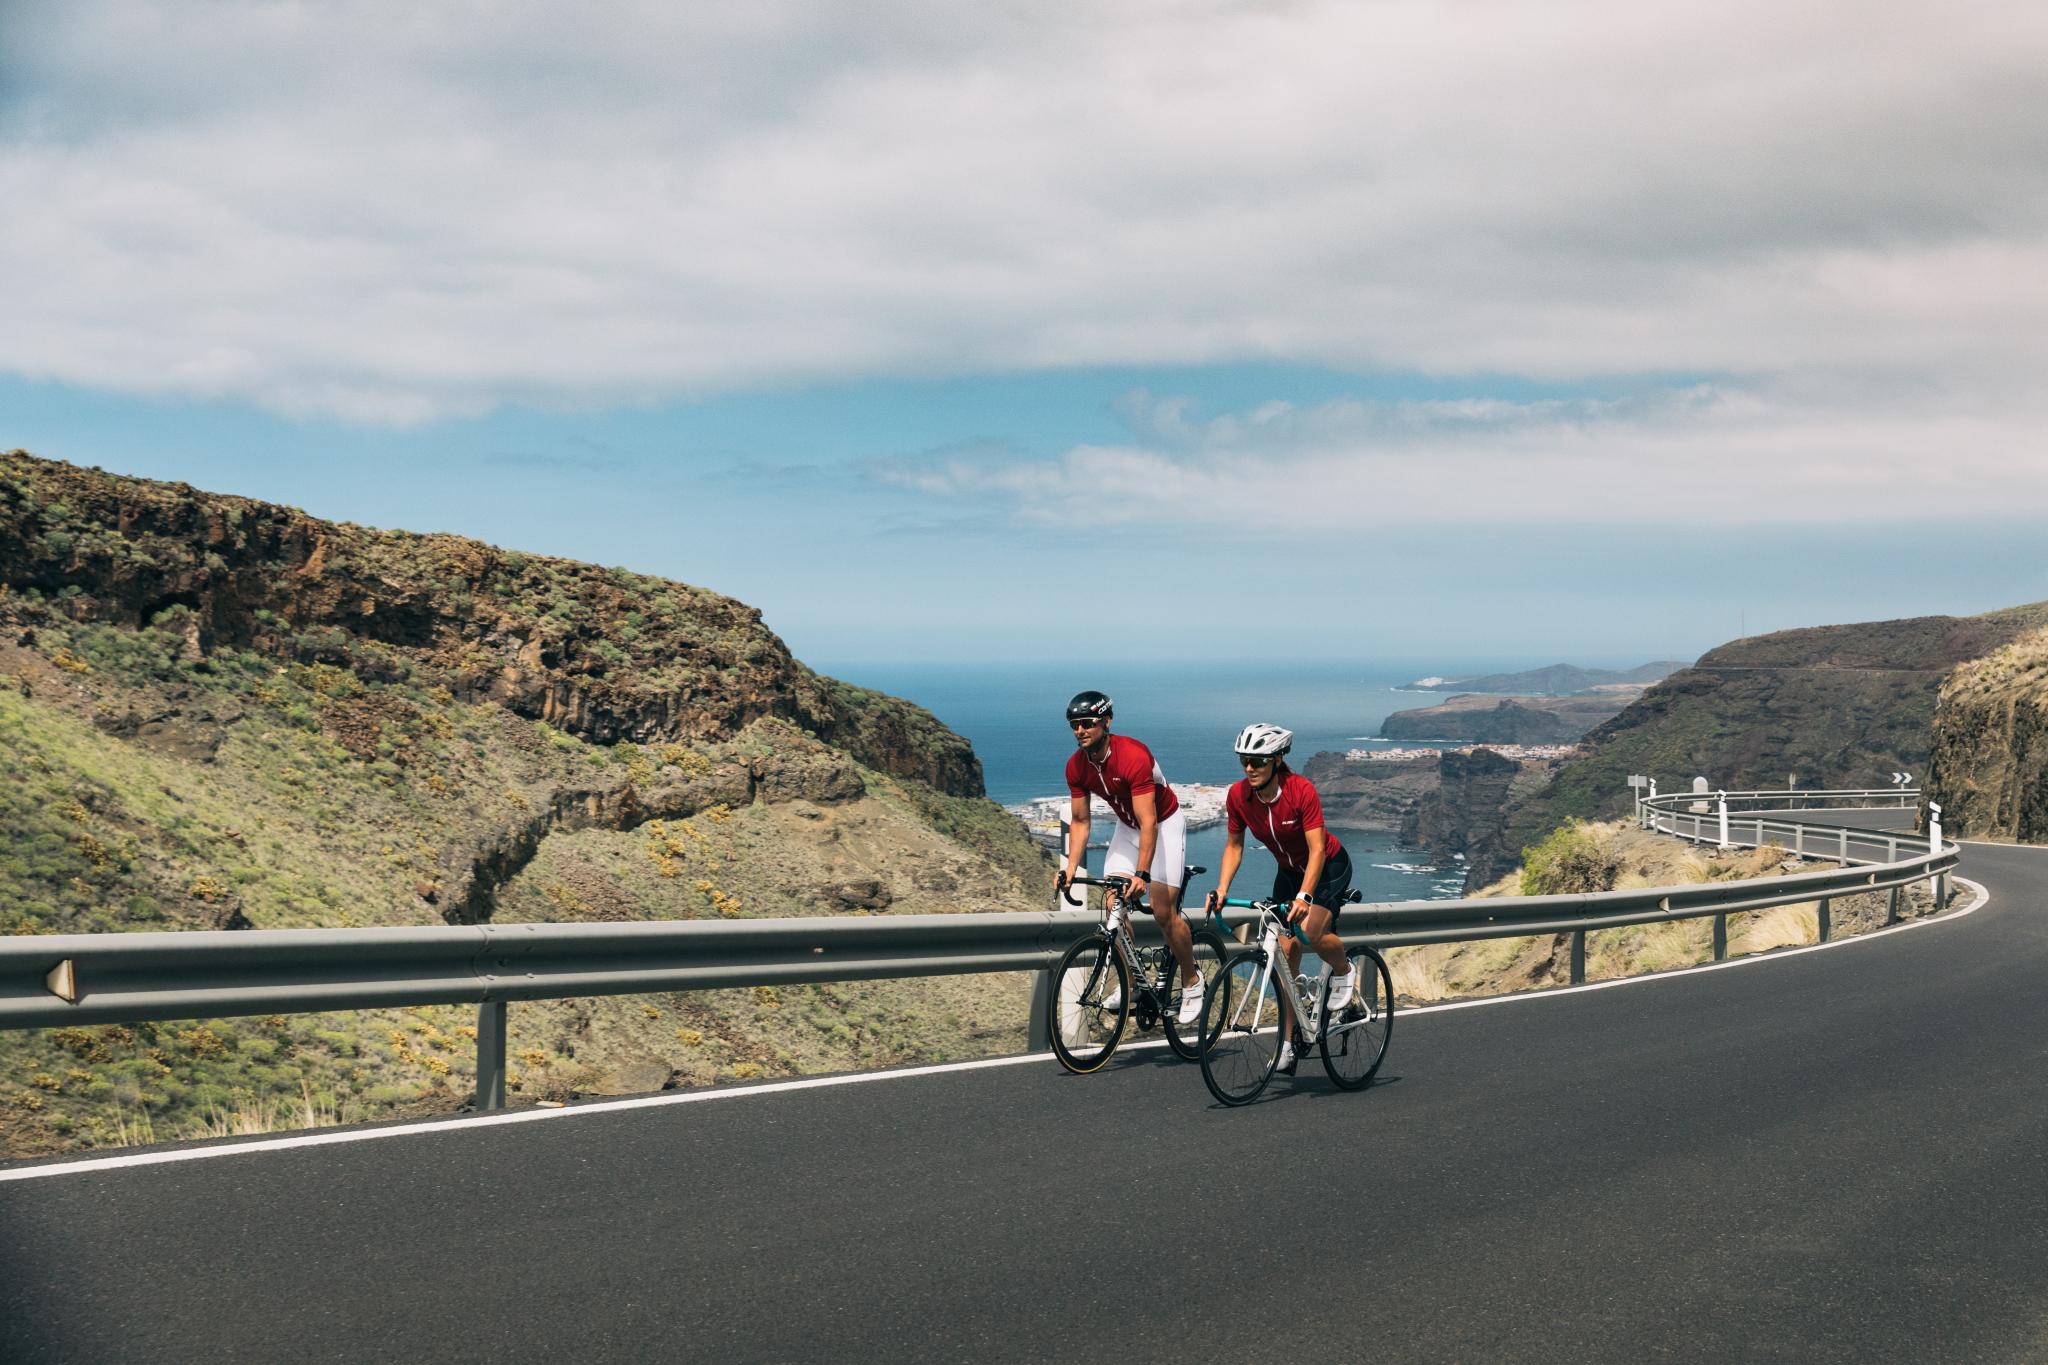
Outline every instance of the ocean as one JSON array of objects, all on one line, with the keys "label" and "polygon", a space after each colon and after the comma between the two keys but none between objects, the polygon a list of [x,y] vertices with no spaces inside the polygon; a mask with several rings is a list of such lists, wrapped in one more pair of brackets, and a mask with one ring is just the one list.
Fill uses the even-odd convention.
[{"label": "ocean", "polygon": [[[1074,743],[1062,717],[1067,698],[1086,687],[1107,692],[1116,702],[1114,729],[1150,746],[1170,782],[1228,783],[1241,777],[1232,746],[1239,729],[1253,721],[1268,721],[1296,732],[1291,759],[1298,769],[1316,751],[1390,747],[1374,738],[1381,721],[1393,711],[1431,705],[1441,695],[1404,690],[1402,684],[1433,671],[1427,664],[1403,669],[1346,662],[1274,666],[1198,664],[1164,669],[1140,666],[869,664],[822,665],[833,676],[916,701],[969,740],[980,757],[990,798],[1005,806],[1064,792],[1063,769]],[[1462,863],[1436,865],[1386,832],[1333,826],[1355,864],[1354,884],[1369,902],[1454,897],[1462,886]],[[1190,833],[1189,862],[1212,870],[1193,886],[1197,893],[1213,888],[1225,838],[1221,824]],[[1270,888],[1276,865],[1256,840],[1247,839],[1246,859],[1232,892],[1262,897]],[[1091,856],[1091,868],[1099,870],[1099,852]]]}]

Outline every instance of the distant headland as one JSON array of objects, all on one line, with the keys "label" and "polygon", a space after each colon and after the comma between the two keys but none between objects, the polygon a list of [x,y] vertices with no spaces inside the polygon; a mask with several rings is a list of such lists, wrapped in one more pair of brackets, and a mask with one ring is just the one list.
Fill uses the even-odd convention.
[{"label": "distant headland", "polygon": [[1426,677],[1407,684],[1409,690],[1541,696],[1565,696],[1608,687],[1639,689],[1648,686],[1689,665],[1675,661],[1656,661],[1626,670],[1591,669],[1562,663],[1520,672],[1466,677]]}]

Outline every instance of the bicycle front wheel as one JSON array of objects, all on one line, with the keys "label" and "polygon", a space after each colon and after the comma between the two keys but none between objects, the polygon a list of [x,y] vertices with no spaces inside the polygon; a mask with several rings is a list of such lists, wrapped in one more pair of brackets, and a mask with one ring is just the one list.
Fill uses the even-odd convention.
[{"label": "bicycle front wheel", "polygon": [[1203,1077],[1211,1093],[1225,1105],[1241,1105],[1255,1099],[1268,1084],[1276,1066],[1281,1043],[1279,987],[1258,949],[1239,949],[1225,959],[1217,981],[1208,991],[1202,1023],[1202,1037],[1209,1040],[1199,1056]]},{"label": "bicycle front wheel", "polygon": [[[1382,956],[1371,948],[1359,948],[1351,954],[1356,983],[1353,999],[1325,1029],[1320,1045],[1323,1064],[1332,1081],[1342,1089],[1353,1090],[1364,1087],[1380,1067],[1390,1042],[1394,1011],[1390,974]],[[1328,1019],[1328,982],[1324,985],[1323,1017]]]},{"label": "bicycle front wheel", "polygon": [[1049,1032],[1054,1053],[1063,1066],[1074,1073],[1087,1074],[1101,1068],[1115,1052],[1130,1014],[1132,990],[1126,965],[1110,939],[1097,935],[1079,940],[1068,949],[1055,969],[1050,1004]]},{"label": "bicycle front wheel", "polygon": [[[1207,1001],[1205,992],[1204,1014],[1186,1026],[1178,1025],[1177,1019],[1185,988],[1177,964],[1169,968],[1172,985],[1165,1003],[1164,1029],[1167,1042],[1174,1053],[1185,1060],[1196,1060],[1211,1035],[1200,1028],[1200,1023],[1207,1015]],[[1199,979],[1207,990],[1220,989],[1222,961],[1224,953],[1223,940],[1214,931],[1205,928],[1193,931],[1192,948]]]}]

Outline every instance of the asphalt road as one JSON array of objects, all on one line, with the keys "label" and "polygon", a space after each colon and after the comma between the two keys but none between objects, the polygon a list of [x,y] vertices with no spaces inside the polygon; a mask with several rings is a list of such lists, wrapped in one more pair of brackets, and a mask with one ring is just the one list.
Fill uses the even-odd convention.
[{"label": "asphalt road", "polygon": [[1250,1108],[1216,1107],[1194,1067],[1146,1050],[1082,1078],[1045,1062],[241,1154],[198,1161],[0,1181],[0,1360],[957,1360],[984,1361],[1878,1359],[2048,1359],[2048,850],[1970,846],[1963,871],[1992,892],[1975,913],[1829,949],[1614,988],[1401,1017],[1382,1081],[1360,1094],[1337,1092],[1311,1064]]}]

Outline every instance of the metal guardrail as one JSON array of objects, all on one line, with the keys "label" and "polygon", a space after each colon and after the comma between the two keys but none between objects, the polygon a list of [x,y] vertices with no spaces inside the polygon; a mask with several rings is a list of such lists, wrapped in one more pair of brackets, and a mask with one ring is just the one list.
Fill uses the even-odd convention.
[{"label": "metal guardrail", "polygon": [[[592,925],[522,924],[346,930],[286,930],[0,937],[0,1029],[439,1004],[478,1004],[478,1108],[503,1106],[506,1003],[520,1000],[1025,970],[1041,971],[1040,1000],[1059,952],[1096,923],[1091,911],[912,916],[849,916]],[[1840,861],[1838,869],[1775,878],[1576,895],[1359,905],[1343,916],[1346,943],[1382,947],[1512,936],[1571,934],[1573,980],[1583,980],[1585,934],[1592,930],[1711,915],[1716,918],[1715,954],[1724,957],[1726,915],[1818,899],[1824,938],[1831,898],[1890,888],[1895,918],[1900,887],[1931,878],[1941,905],[1959,848],[1885,830],[1814,831],[1764,814],[1730,821],[1729,844],[1776,840],[1808,856]],[[1642,801],[1638,815],[1663,833],[1723,843],[1720,817],[1685,809],[1703,797],[1683,792]],[[1804,801],[1820,796],[1917,798],[1895,789],[1881,793],[1731,793],[1728,797]],[[1034,1008],[1034,1046],[1041,1046],[1042,1010]]]}]

